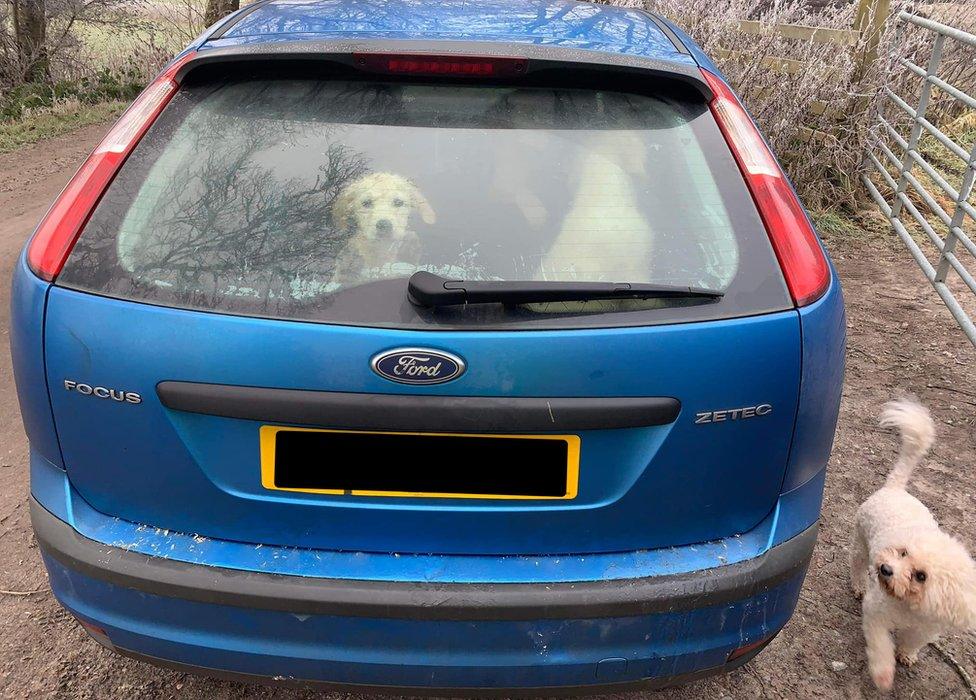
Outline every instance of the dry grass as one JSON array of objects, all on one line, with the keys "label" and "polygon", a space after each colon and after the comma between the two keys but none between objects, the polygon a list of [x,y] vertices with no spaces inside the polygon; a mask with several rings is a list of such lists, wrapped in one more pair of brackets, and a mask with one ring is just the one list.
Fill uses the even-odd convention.
[{"label": "dry grass", "polygon": [[[972,153],[976,147],[976,112],[946,92],[933,86],[925,113],[926,119],[938,128],[965,152]],[[944,45],[944,55],[937,74],[953,86],[976,96],[976,49],[947,38]],[[959,190],[968,169],[965,160],[923,129],[916,149],[950,189]],[[898,43],[893,46],[892,56],[905,56],[917,65],[925,67],[930,55],[934,34],[913,26],[906,26]],[[920,13],[938,21],[969,30],[976,29],[976,5],[949,4],[921,6]],[[922,80],[892,60],[889,80],[892,90],[913,107],[917,105],[923,84]],[[917,164],[912,164],[911,173],[948,218],[956,214],[955,198],[934,178],[930,176]],[[888,133],[879,129],[875,139],[880,143],[872,151],[886,167],[888,174],[897,182],[904,149]],[[949,232],[940,212],[926,202],[926,198],[910,183],[904,193],[940,239],[944,239]],[[903,140],[909,140],[912,127],[911,118],[890,102],[886,100],[879,103],[877,114],[888,120]],[[938,260],[939,250],[905,207],[901,219],[931,260]],[[894,194],[883,177],[873,169],[868,172],[888,202],[895,201]],[[961,229],[971,237],[976,238],[976,221],[964,215],[960,221]],[[900,162],[894,164],[881,147],[886,146]],[[970,194],[968,201],[976,207],[976,190]]]},{"label": "dry grass", "polygon": [[952,2],[924,3],[918,6],[916,12],[934,20],[962,29],[971,33],[976,33],[976,4],[969,0],[959,0]]},{"label": "dry grass", "polygon": [[[872,123],[871,108],[891,69],[883,59],[864,70],[862,60],[866,50],[866,36],[850,46],[784,38],[774,30],[774,24],[797,24],[849,31],[853,23],[854,5],[811,11],[806,3],[792,0],[770,4],[766,10],[756,11],[757,3],[750,0],[645,0],[646,8],[668,17],[685,29],[719,65],[762,129],[809,208],[823,209],[845,204],[853,206],[862,195],[856,179],[863,157],[863,146]],[[764,28],[757,34],[743,34],[737,27],[741,19],[759,20]],[[891,41],[891,30],[887,28],[881,38],[882,46]]]}]

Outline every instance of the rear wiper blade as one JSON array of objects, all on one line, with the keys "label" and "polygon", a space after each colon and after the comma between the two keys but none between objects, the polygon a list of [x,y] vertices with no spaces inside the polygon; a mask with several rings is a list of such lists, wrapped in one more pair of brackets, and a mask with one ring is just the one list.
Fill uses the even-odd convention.
[{"label": "rear wiper blade", "polygon": [[511,305],[552,302],[584,301],[614,299],[652,299],[687,298],[720,299],[724,292],[704,288],[640,283],[575,282],[547,281],[477,281],[451,280],[426,271],[418,271],[410,277],[408,285],[408,298],[415,305],[427,307],[496,303]]}]

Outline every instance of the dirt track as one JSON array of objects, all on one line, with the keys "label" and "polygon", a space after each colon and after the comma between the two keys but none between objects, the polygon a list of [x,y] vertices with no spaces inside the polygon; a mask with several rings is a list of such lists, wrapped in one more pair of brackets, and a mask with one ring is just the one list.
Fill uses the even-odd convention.
[{"label": "dirt track", "polygon": [[[655,694],[655,698],[852,698],[877,696],[866,679],[857,607],[846,587],[846,546],[851,515],[859,502],[880,483],[894,452],[893,438],[875,426],[879,406],[898,391],[912,391],[929,404],[939,423],[939,443],[915,483],[915,492],[933,509],[940,522],[976,551],[976,439],[973,432],[976,402],[976,354],[903,249],[891,244],[883,227],[867,218],[863,240],[828,242],[845,285],[849,312],[848,372],[840,425],[830,469],[819,545],[795,617],[769,649],[744,668],[725,677]],[[316,698],[312,693],[273,690],[182,675],[117,657],[91,642],[51,596],[30,527],[28,512],[27,443],[22,431],[7,351],[0,349],[0,480],[0,670],[0,697],[109,698]],[[5,337],[8,330],[8,281],[15,257],[34,224],[106,127],[99,126],[0,157],[0,328]],[[899,670],[894,698],[965,698],[969,695],[955,670],[931,648],[912,671]],[[943,646],[971,675],[976,676],[976,638],[969,636],[947,638]]]}]

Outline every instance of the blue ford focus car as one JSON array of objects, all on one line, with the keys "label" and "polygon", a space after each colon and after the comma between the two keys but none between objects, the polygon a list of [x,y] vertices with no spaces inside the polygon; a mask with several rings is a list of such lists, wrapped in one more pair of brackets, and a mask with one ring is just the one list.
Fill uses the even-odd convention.
[{"label": "blue ford focus car", "polygon": [[673,684],[730,669],[751,659],[792,615],[814,542],[842,380],[844,317],[840,286],[803,208],[756,127],[711,61],[676,26],[647,12],[556,0],[490,1],[258,0],[206,33],[170,64],[133,104],[62,193],[26,247],[14,275],[11,346],[30,455],[32,520],[55,596],[98,642],[121,653],[175,668],[246,678],[444,692]]}]

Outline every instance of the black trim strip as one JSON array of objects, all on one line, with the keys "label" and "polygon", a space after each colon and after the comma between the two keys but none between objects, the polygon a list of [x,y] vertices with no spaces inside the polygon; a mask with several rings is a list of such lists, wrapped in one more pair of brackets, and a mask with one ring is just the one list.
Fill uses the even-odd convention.
[{"label": "black trim strip", "polygon": [[157,384],[157,393],[163,405],[174,410],[239,419],[346,429],[446,432],[510,432],[514,433],[572,431],[627,428],[670,424],[676,420],[682,406],[677,399],[668,397],[642,397],[576,398],[449,396],[348,393],[238,386],[170,381]]},{"label": "black trim strip", "polygon": [[760,556],[743,562],[684,574],[609,581],[530,584],[438,584],[423,582],[388,582],[311,578],[226,569],[153,557],[90,540],[47,511],[32,497],[29,505],[36,538],[44,552],[80,574],[150,594],[214,604],[308,614],[423,620],[524,620],[601,618],[681,611],[726,604],[756,596],[806,571],[816,540],[816,525]]}]

